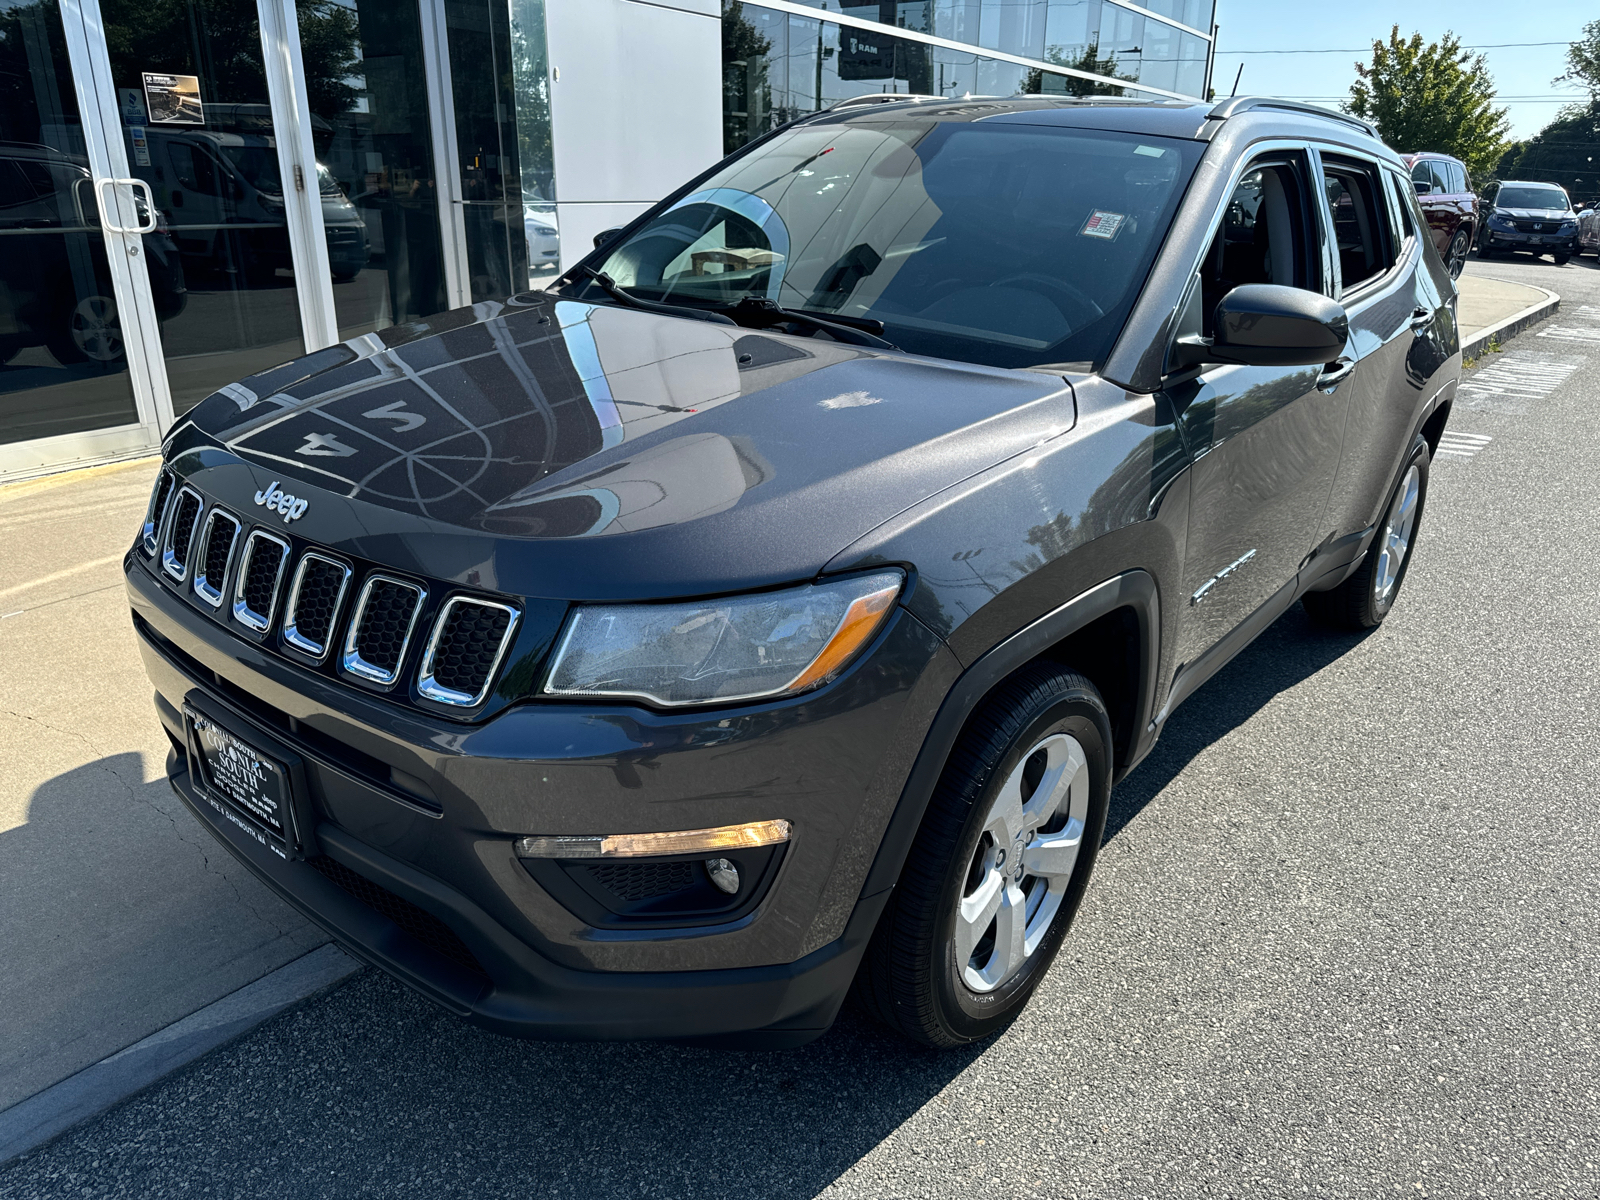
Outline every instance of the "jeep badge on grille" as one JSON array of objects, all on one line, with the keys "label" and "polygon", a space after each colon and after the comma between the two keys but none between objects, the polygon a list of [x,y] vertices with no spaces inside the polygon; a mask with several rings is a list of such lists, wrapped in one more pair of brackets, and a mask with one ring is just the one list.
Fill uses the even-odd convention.
[{"label": "jeep badge on grille", "polygon": [[287,524],[301,517],[307,509],[308,501],[284,492],[279,486],[278,481],[274,480],[267,488],[256,493],[254,499],[254,503],[283,515],[283,522]]}]

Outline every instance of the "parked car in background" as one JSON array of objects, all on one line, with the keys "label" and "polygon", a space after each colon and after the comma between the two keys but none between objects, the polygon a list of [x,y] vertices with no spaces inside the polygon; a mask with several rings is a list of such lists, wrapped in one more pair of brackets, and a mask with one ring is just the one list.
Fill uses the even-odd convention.
[{"label": "parked car in background", "polygon": [[1578,215],[1578,234],[1574,254],[1580,256],[1587,253],[1593,253],[1600,257],[1600,199],[1588,201],[1582,205]]},{"label": "parked car in background", "polygon": [[1452,278],[1459,278],[1475,235],[1481,224],[1478,199],[1472,188],[1466,166],[1459,160],[1444,154],[1424,152],[1401,156],[1410,170],[1414,187],[1437,249],[1447,265]]},{"label": "parked car in background", "polygon": [[[85,160],[44,145],[0,142],[0,233],[5,252],[0,258],[0,365],[10,361],[24,349],[44,345],[62,367],[88,363],[119,370],[127,353],[106,260],[92,177]],[[181,258],[164,222],[140,237],[156,314],[163,322],[178,315],[187,303],[187,292]],[[135,199],[141,221],[149,215],[142,198]]]},{"label": "parked car in background", "polygon": [[1494,189],[1484,206],[1485,217],[1478,243],[1480,256],[1487,258],[1503,252],[1528,251],[1537,256],[1548,253],[1557,265],[1565,264],[1578,249],[1579,219],[1566,192],[1556,184],[1528,181],[1501,181]]}]

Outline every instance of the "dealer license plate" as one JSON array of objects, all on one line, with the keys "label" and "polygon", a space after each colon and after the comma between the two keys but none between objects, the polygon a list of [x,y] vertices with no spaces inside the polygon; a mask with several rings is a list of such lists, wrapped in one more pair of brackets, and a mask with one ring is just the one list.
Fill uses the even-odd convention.
[{"label": "dealer license plate", "polygon": [[278,854],[284,855],[290,796],[288,775],[283,765],[196,710],[185,707],[191,745],[197,755],[202,791],[210,804],[230,822]]}]

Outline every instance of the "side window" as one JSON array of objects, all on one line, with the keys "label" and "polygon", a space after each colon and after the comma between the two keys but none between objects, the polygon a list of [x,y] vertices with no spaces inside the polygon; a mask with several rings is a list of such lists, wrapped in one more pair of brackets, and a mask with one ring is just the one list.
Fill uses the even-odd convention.
[{"label": "side window", "polygon": [[1324,158],[1324,185],[1333,225],[1333,237],[1339,262],[1343,293],[1348,293],[1383,275],[1394,262],[1391,240],[1386,234],[1387,217],[1376,167],[1372,165]]},{"label": "side window", "polygon": [[1389,172],[1389,179],[1394,191],[1392,198],[1394,214],[1401,244],[1415,236],[1417,227],[1413,214],[1415,200],[1411,181],[1395,172]]},{"label": "side window", "polygon": [[1444,163],[1443,166],[1449,181],[1449,191],[1453,194],[1460,194],[1466,191],[1465,171],[1458,163]]},{"label": "side window", "polygon": [[1308,199],[1303,165],[1291,159],[1251,165],[1228,200],[1221,225],[1201,264],[1199,294],[1201,331],[1212,337],[1215,306],[1227,292],[1243,284],[1268,283],[1317,290],[1318,284],[1313,266]]},{"label": "side window", "polygon": [[1414,185],[1423,185],[1420,189],[1414,186],[1414,190],[1419,194],[1430,194],[1434,189],[1435,183],[1430,164],[1426,159],[1416,163],[1411,170],[1411,175]]}]

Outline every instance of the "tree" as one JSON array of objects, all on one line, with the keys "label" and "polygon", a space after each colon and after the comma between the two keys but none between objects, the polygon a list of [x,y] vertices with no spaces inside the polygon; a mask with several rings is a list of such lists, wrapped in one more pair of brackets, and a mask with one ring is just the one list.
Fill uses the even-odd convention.
[{"label": "tree", "polygon": [[[1081,97],[1094,96],[1123,96],[1124,89],[1108,83],[1101,83],[1033,68],[1029,71],[1020,90],[1025,94],[1051,94]],[[1062,46],[1049,46],[1044,59],[1051,64],[1101,76],[1136,82],[1137,76],[1118,75],[1118,65],[1114,52],[1101,58],[1098,44],[1091,44],[1077,57],[1068,58]]]},{"label": "tree", "polygon": [[1568,71],[1554,80],[1554,84],[1575,83],[1584,86],[1589,92],[1591,108],[1600,103],[1600,20],[1595,20],[1583,27],[1581,38],[1570,45],[1567,52]]},{"label": "tree", "polygon": [[1491,175],[1508,141],[1509,122],[1506,108],[1494,108],[1495,89],[1484,55],[1474,56],[1462,50],[1459,39],[1449,32],[1438,42],[1425,45],[1420,33],[1402,40],[1395,25],[1387,42],[1374,41],[1371,65],[1355,63],[1358,79],[1351,86],[1346,111],[1373,122],[1386,143],[1401,152],[1436,151],[1459,157],[1475,175]]}]

